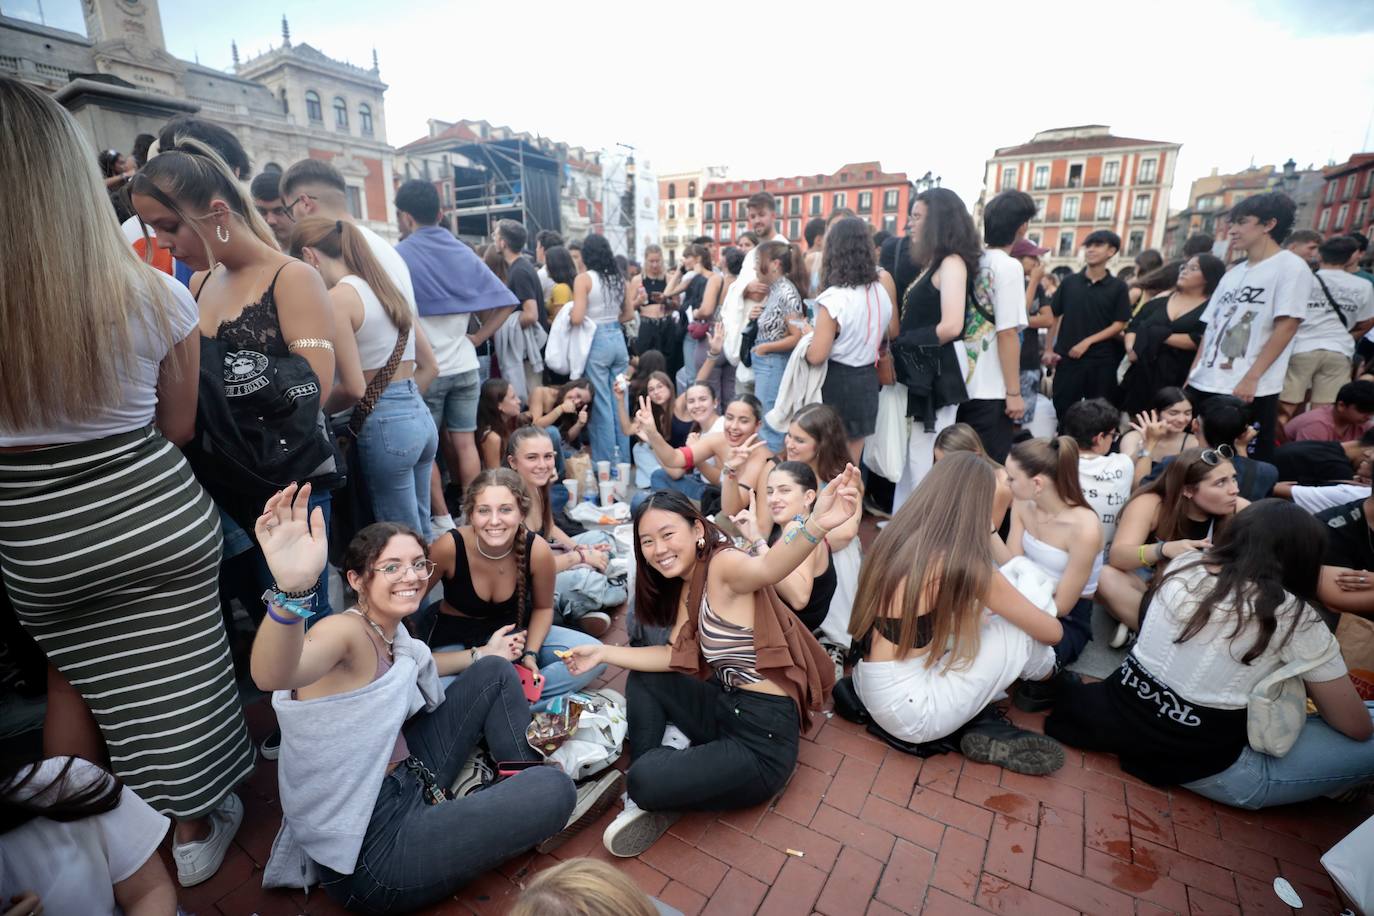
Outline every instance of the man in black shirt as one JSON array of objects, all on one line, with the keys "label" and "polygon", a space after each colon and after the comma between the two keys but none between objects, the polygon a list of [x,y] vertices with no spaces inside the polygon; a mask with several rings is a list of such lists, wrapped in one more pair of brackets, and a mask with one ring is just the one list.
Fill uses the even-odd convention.
[{"label": "man in black shirt", "polygon": [[1371,459],[1374,455],[1374,429],[1370,429],[1358,440],[1344,442],[1302,441],[1285,444],[1274,450],[1272,463],[1277,467],[1281,481],[1307,486],[1317,486],[1359,479],[1367,480],[1370,476]]},{"label": "man in black shirt", "polygon": [[1319,580],[1317,598],[1331,611],[1359,614],[1366,617],[1374,617],[1374,559],[1374,533],[1371,529],[1371,521],[1374,517],[1374,495],[1366,499],[1323,511],[1315,516],[1326,527],[1327,545]]},{"label": "man in black shirt", "polygon": [[528,258],[521,256],[527,240],[526,227],[514,220],[504,219],[499,221],[493,235],[493,240],[507,265],[506,285],[515,295],[520,304],[517,310],[521,327],[528,327],[538,322],[547,326],[547,318],[541,285],[537,270]]},{"label": "man in black shirt", "polygon": [[1101,397],[1116,403],[1116,370],[1124,355],[1124,347],[1120,335],[1132,315],[1126,284],[1111,275],[1104,265],[1120,250],[1120,237],[1107,230],[1098,230],[1089,234],[1084,243],[1085,270],[1063,279],[1051,302],[1051,308],[1056,320],[1050,334],[1049,350],[1042,360],[1048,366],[1054,366],[1053,399],[1057,414],[1061,419],[1077,400]]}]

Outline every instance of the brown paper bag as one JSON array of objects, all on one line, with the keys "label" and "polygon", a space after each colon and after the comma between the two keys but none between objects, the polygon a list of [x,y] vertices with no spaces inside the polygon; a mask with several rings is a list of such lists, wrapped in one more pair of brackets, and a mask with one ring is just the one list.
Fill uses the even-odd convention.
[{"label": "brown paper bag", "polygon": [[1342,613],[1336,631],[1336,637],[1341,648],[1343,657],[1354,681],[1364,699],[1374,699],[1374,686],[1374,621],[1349,613]]},{"label": "brown paper bag", "polygon": [[592,468],[591,457],[585,453],[579,453],[565,459],[565,470],[568,479],[576,479],[581,485],[585,480],[586,474]]}]

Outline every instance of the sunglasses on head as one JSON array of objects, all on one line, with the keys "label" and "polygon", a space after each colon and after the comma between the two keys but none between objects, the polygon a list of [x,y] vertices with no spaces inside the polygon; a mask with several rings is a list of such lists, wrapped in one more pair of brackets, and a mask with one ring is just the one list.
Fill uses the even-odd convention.
[{"label": "sunglasses on head", "polygon": [[1216,447],[1203,450],[1200,454],[1200,459],[1209,466],[1214,467],[1218,465],[1222,462],[1231,460],[1235,455],[1234,449],[1230,445],[1223,444]]}]

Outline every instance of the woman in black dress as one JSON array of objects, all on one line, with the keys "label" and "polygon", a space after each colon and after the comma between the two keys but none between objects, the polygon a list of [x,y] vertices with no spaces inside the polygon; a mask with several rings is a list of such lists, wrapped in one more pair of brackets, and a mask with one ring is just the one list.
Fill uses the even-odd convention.
[{"label": "woman in black dress", "polygon": [[1121,408],[1133,415],[1149,408],[1154,393],[1164,387],[1183,387],[1203,330],[1201,319],[1209,298],[1225,272],[1225,263],[1209,254],[1197,254],[1179,266],[1177,282],[1171,293],[1152,299],[1143,306],[1126,329],[1126,345],[1131,365],[1123,380]]}]

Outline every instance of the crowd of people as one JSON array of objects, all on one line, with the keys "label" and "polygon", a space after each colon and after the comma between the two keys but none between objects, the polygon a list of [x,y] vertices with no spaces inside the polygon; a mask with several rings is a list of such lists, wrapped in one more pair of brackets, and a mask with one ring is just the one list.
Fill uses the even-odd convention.
[{"label": "crowd of people", "polygon": [[[804,246],[779,233],[769,193],[748,198],[748,229],[731,247],[696,238],[669,269],[657,245],[632,265],[598,233],[574,242],[503,219],[476,248],[449,231],[435,185],[412,179],[396,188],[397,245],[350,217],[344,176],[323,159],[257,175],[231,132],[195,118],[176,118],[132,157],[92,152],[71,116],[40,92],[0,77],[0,164],[19,180],[0,222],[12,245],[0,307],[9,342],[0,412],[0,546],[7,654],[41,670],[48,703],[40,753],[0,772],[0,893],[28,892],[57,912],[79,887],[91,912],[174,913],[176,891],[156,852],[171,822],[176,881],[190,887],[214,876],[245,814],[234,791],[263,757],[277,759],[282,818],[263,884],[321,888],[356,912],[405,913],[439,900],[523,850],[550,850],[621,802],[602,842],[615,857],[648,850],[682,812],[759,805],[786,787],[811,718],[831,706],[905,752],[948,753],[1038,776],[1064,764],[1064,745],[1116,753],[1127,773],[1250,809],[1363,789],[1374,781],[1374,704],[1359,697],[1333,631],[1340,615],[1374,615],[1374,376],[1365,376],[1374,306],[1367,239],[1293,231],[1294,203],[1281,193],[1258,193],[1232,208],[1229,239],[1190,238],[1177,260],[1141,253],[1128,280],[1109,271],[1122,243],[1105,229],[1086,236],[1082,269],[1047,271],[1027,232],[1037,210],[1029,194],[1004,190],[983,206],[981,230],[953,190],[916,194],[904,235],[888,236],[845,209],[806,225]],[[630,767],[563,770],[527,735],[576,703],[604,703],[623,714]],[[629,913],[655,910],[615,873],[578,861],[534,880],[519,912],[558,912],[554,899],[597,894]],[[1070,669],[1092,640],[1097,607],[1116,621],[1120,668],[1092,683]],[[270,697],[279,730],[253,747],[234,665]],[[1317,711],[1294,721],[1273,713],[1284,677]],[[1005,699],[1048,716],[1043,734],[1007,720]],[[612,669],[628,670],[625,695],[592,686]],[[1036,437],[1031,422],[1053,409],[1058,436]],[[608,640],[622,607],[630,645]],[[864,514],[881,529],[863,551]]]}]

